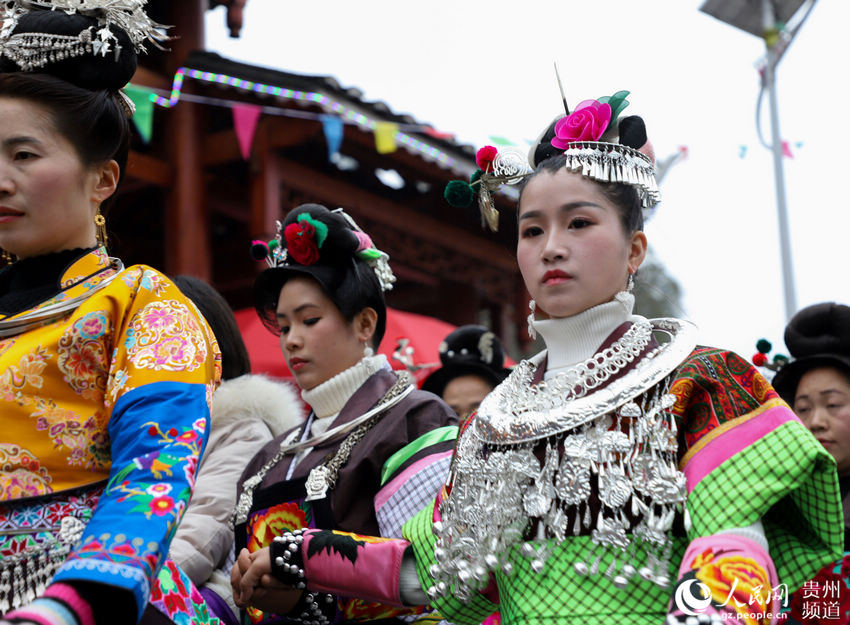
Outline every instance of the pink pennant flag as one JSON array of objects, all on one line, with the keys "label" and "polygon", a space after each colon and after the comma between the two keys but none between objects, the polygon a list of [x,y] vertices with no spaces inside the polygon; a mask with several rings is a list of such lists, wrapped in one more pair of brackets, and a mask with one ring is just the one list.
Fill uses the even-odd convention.
[{"label": "pink pennant flag", "polygon": [[258,121],[261,114],[261,108],[257,106],[240,104],[236,104],[232,110],[235,130],[243,159],[248,160],[250,157],[252,145]]},{"label": "pink pennant flag", "polygon": [[791,150],[789,142],[783,140],[782,143],[782,152],[783,156],[790,158],[793,158],[794,156]]}]

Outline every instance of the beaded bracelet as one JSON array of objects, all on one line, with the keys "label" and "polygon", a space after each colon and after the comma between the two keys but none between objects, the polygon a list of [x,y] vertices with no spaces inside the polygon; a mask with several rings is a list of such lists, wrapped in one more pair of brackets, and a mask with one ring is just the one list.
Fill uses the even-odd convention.
[{"label": "beaded bracelet", "polygon": [[305,592],[290,613],[290,618],[294,617],[305,623],[320,625],[330,625],[333,621],[336,611],[336,600],[334,596],[326,593],[310,592]]},{"label": "beaded bracelet", "polygon": [[301,548],[303,541],[303,529],[290,532],[286,532],[280,536],[275,536],[270,546],[271,571],[272,575],[286,585],[299,589],[307,588],[304,579],[304,563]]}]

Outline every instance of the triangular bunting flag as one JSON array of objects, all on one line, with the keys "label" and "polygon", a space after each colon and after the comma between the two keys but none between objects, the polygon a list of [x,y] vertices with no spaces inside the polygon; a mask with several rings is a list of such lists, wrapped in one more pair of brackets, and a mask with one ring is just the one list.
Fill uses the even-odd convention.
[{"label": "triangular bunting flag", "polygon": [[489,138],[492,143],[496,145],[503,146],[514,146],[515,144],[510,140],[502,136],[498,136],[490,135]]},{"label": "triangular bunting flag", "polygon": [[145,143],[149,143],[152,137],[154,109],[154,103],[151,97],[153,93],[152,90],[134,85],[128,84],[123,90],[135,105],[136,109],[132,119],[134,124],[138,130],[141,137]]},{"label": "triangular bunting flag", "polygon": [[390,122],[376,122],[374,128],[376,149],[379,154],[385,154],[393,152],[397,149],[395,137],[398,131],[398,124]]},{"label": "triangular bunting flag", "polygon": [[331,115],[324,115],[321,117],[328,150],[328,157],[330,161],[339,151],[343,140],[344,128],[343,122],[339,117]]},{"label": "triangular bunting flag", "polygon": [[423,129],[425,134],[434,138],[446,140],[450,141],[455,139],[455,134],[450,132],[445,132],[439,131],[434,128],[430,126],[425,126]]},{"label": "triangular bunting flag", "polygon": [[782,140],[782,153],[784,157],[791,158],[795,158],[791,150],[790,145],[788,141]]},{"label": "triangular bunting flag", "polygon": [[251,105],[238,104],[233,107],[232,111],[234,123],[234,127],[237,137],[242,157],[246,160],[250,159],[251,148],[256,130],[257,124],[262,111],[260,107]]}]

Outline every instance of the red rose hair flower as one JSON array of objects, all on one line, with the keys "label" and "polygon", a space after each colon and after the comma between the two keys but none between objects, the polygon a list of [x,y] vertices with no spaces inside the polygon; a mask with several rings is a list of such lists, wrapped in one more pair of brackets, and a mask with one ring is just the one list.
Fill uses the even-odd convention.
[{"label": "red rose hair flower", "polygon": [[284,231],[284,235],[287,246],[288,255],[298,263],[304,265],[311,265],[317,262],[320,256],[318,243],[316,239],[316,231],[312,224],[305,220],[287,225]]}]

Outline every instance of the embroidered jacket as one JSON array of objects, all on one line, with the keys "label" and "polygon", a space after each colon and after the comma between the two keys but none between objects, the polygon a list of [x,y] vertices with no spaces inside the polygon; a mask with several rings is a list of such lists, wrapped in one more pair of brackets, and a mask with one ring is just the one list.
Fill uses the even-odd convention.
[{"label": "embroidered jacket", "polygon": [[[305,501],[305,481],[310,471],[338,449],[342,440],[333,440],[316,447],[295,467],[291,479],[286,479],[293,456],[287,456],[267,473],[255,491],[247,522],[236,526],[236,550],[246,546],[252,552],[269,545],[274,537],[286,530],[308,527],[335,529],[362,534],[400,536],[400,526],[429,500],[445,479],[456,426],[456,417],[447,406],[430,393],[415,390],[387,411],[354,447],[348,460],[341,469],[335,485],[323,500]],[[380,370],[369,378],[350,398],[332,424],[332,428],[353,420],[372,408],[395,382],[395,375],[385,370]],[[399,614],[399,610],[373,603],[340,599],[338,606],[341,622],[391,618]],[[247,466],[240,483],[254,475],[278,450],[288,431],[264,446]],[[280,618],[249,609],[252,621],[277,622]]]},{"label": "embroidered jacket", "polygon": [[[673,532],[671,566],[678,567],[689,541],[761,521],[780,581],[793,591],[821,567],[838,556],[843,537],[840,522],[841,515],[834,462],[762,376],[736,353],[698,346],[674,373],[670,390],[676,401],[667,411],[675,418],[679,434],[678,448],[679,466],[687,481],[688,537]],[[492,575],[489,587],[465,601],[449,595],[432,603],[449,622],[474,625],[499,609],[503,623],[591,623],[597,625],[627,622],[654,623],[664,620],[671,592],[635,575],[622,590],[601,574],[616,560],[616,553],[602,553],[589,534],[546,541],[553,551],[542,570],[535,571],[533,562],[515,549],[507,557],[514,571]],[[404,526],[404,536],[413,544],[421,586],[427,589],[434,584],[429,568],[435,563],[433,522],[439,515],[430,505]],[[709,567],[717,579],[706,580],[708,587],[729,587],[735,568]],[[575,564],[587,560],[588,554],[599,558],[597,575],[584,576],[576,571]],[[670,578],[675,581],[675,569],[669,570]],[[452,496],[444,489],[442,497]]]},{"label": "embroidered jacket", "polygon": [[[214,337],[193,304],[163,275],[146,266],[133,266],[119,273],[101,248],[79,258],[65,270],[58,295],[9,319],[19,319],[36,310],[91,293],[78,307],[59,319],[0,340],[0,519],[0,554],[18,553],[44,537],[43,531],[55,530],[64,516],[75,516],[87,523],[79,543],[55,575],[54,581],[84,581],[104,583],[132,592],[139,616],[150,598],[152,586],[165,560],[169,543],[189,499],[199,458],[206,441],[210,399],[220,376],[220,355]],[[13,530],[32,529],[32,534],[3,535],[3,530]]]}]

